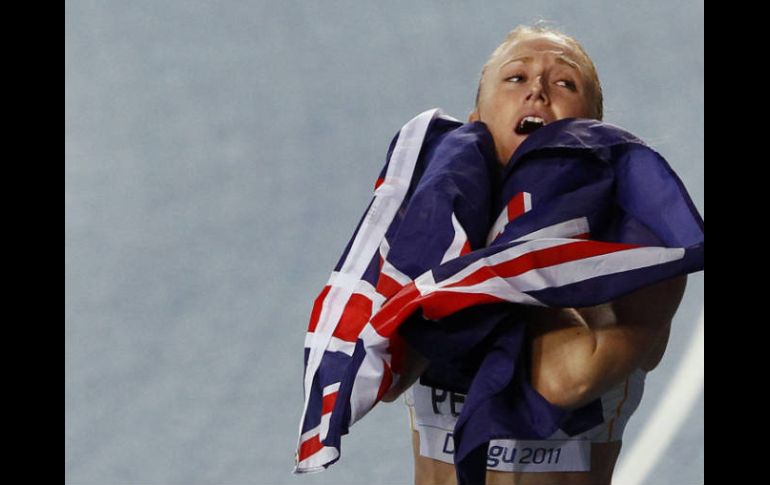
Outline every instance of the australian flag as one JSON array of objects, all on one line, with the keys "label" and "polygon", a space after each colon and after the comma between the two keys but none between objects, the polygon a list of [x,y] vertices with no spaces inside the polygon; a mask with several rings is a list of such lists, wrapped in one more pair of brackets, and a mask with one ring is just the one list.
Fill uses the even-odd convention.
[{"label": "australian flag", "polygon": [[[509,324],[521,306],[580,307],[599,305],[656,282],[703,269],[704,243],[703,222],[679,178],[660,155],[635,136],[613,125],[589,119],[561,119],[530,133],[503,169],[497,163],[492,136],[482,122],[464,124],[435,109],[422,113],[403,126],[390,145],[384,167],[374,187],[374,195],[326,285],[315,300],[305,341],[304,403],[295,467],[297,473],[321,470],[340,459],[341,437],[380,400],[401,372],[404,337],[432,360],[433,379],[468,393],[455,433],[455,458],[461,483],[483,482],[485,448],[491,438],[543,439],[560,428],[572,435],[595,425],[602,413],[591,413],[590,405],[579,413],[569,413],[547,402],[529,384],[520,364],[524,322]],[[491,422],[489,416],[506,416]]]}]

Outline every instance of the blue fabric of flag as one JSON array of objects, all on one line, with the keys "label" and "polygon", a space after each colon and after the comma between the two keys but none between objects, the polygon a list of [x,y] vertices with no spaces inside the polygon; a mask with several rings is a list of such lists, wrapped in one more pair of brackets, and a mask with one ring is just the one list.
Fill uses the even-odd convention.
[{"label": "blue fabric of flag", "polygon": [[[467,394],[454,434],[458,480],[460,484],[483,483],[488,442],[500,438],[538,439],[548,437],[559,428],[573,436],[601,422],[602,414],[599,400],[571,413],[549,403],[529,384],[522,304],[535,304],[556,307],[585,307],[604,303],[654,283],[703,269],[703,222],[679,178],[660,155],[626,130],[594,120],[563,118],[537,130],[524,141],[503,170],[496,161],[493,139],[483,123],[461,123],[437,117],[429,126],[403,202],[384,236],[388,256],[373,254],[362,279],[374,287],[380,279],[383,261],[412,282],[376,309],[369,322],[375,330],[397,325],[400,336],[432,361],[424,381]],[[340,448],[340,439],[351,423],[351,401],[361,386],[359,369],[373,351],[361,338],[350,355],[326,350],[318,373],[328,381],[311,389],[302,432],[308,432],[320,425],[321,389],[339,381],[339,393],[323,445]],[[460,288],[465,274],[477,267],[499,269],[499,260],[507,264],[524,266],[524,277],[514,276],[490,290],[487,281]],[[491,229],[511,201],[525,193],[529,199],[527,210],[506,223],[499,234],[488,244]],[[460,226],[470,252],[445,260]],[[341,269],[362,224],[370,216],[371,203],[335,269]],[[624,248],[632,256],[642,254],[644,262],[623,267]],[[571,260],[590,267],[588,275],[575,276]],[[393,139],[380,179],[385,176],[397,139]],[[562,258],[566,264],[543,263],[543,258]],[[571,256],[569,251],[594,251],[586,256]],[[574,227],[588,227],[588,234],[578,235]],[[477,298],[489,292],[488,300]]]}]

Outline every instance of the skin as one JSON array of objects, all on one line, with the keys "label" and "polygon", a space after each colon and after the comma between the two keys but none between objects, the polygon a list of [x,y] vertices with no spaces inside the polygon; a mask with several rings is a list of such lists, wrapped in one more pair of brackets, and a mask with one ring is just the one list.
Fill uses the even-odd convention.
[{"label": "skin", "polygon": [[[532,347],[531,380],[533,387],[551,403],[570,409],[577,408],[597,398],[621,382],[637,367],[649,372],[659,364],[667,345],[671,322],[685,291],[686,276],[681,276],[644,288],[608,303],[592,307],[578,308],[530,308],[529,343]],[[622,441],[591,443],[591,470],[587,472],[556,472],[534,473],[488,471],[486,482],[491,485],[610,485],[612,474],[622,446]],[[413,452],[415,467],[415,484],[424,485],[456,484],[455,466],[419,455],[419,434],[413,430]],[[416,379],[427,361],[416,358],[413,349],[410,354],[415,366],[409,374],[411,382],[399,383],[399,393],[409,387]]]},{"label": "skin", "polygon": [[575,117],[589,117],[591,112],[586,78],[584,74],[587,70],[581,56],[565,42],[553,35],[538,34],[525,36],[513,44],[487,66],[483,76],[478,104],[469,117],[469,121],[483,121],[493,137],[499,162],[505,166],[513,153],[528,135],[518,134],[513,130],[525,115],[538,115],[548,123],[559,119]]},{"label": "skin", "polygon": [[[681,301],[686,284],[686,275],[644,288],[606,304],[583,308],[550,308],[530,307],[531,383],[551,403],[570,409],[577,408],[592,401],[620,383],[637,368],[650,372],[660,361],[666,349],[672,319]],[[492,134],[499,163],[504,167],[527,136],[513,131],[525,115],[536,115],[548,122],[571,117],[590,117],[592,102],[583,58],[559,37],[549,34],[529,34],[522,37],[489,64],[482,79],[478,104],[469,117],[469,121],[483,121]],[[590,472],[532,473],[487,472],[487,483],[526,485],[598,485],[609,484],[621,447],[621,441],[592,444],[592,466]],[[419,434],[413,431],[413,445],[415,464],[415,484],[456,484],[454,466],[419,455]],[[404,373],[384,397],[384,401],[392,401],[415,382],[427,367],[428,361],[411,349],[407,353]]]}]

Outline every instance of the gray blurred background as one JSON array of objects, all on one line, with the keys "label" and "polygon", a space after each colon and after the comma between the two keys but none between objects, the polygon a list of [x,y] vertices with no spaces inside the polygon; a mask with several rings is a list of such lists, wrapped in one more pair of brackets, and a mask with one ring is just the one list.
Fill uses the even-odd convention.
[{"label": "gray blurred background", "polygon": [[[311,306],[365,208],[391,138],[408,118],[436,106],[463,120],[472,108],[478,73],[489,54],[515,25],[547,18],[581,41],[597,65],[604,86],[606,119],[646,139],[671,162],[703,215],[704,46],[702,1],[419,1],[368,2],[81,0],[65,2],[65,482],[72,484],[406,484],[412,482],[410,438],[404,404],[379,405],[343,439],[342,460],[322,474],[291,475],[301,407],[302,346]],[[660,367],[648,376],[646,396],[627,429],[621,463],[659,402],[693,335],[703,303],[703,273],[691,276],[685,298],[674,323],[670,346]],[[703,391],[642,481],[652,485],[703,483]]]}]

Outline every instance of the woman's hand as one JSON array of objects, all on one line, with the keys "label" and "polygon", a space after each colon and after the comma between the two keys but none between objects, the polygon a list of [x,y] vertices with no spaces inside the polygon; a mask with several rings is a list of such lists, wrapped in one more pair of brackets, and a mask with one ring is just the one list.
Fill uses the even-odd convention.
[{"label": "woman's hand", "polygon": [[420,354],[406,342],[404,342],[403,372],[400,374],[398,379],[384,395],[381,400],[385,402],[392,402],[414,383],[428,367],[430,361]]}]

